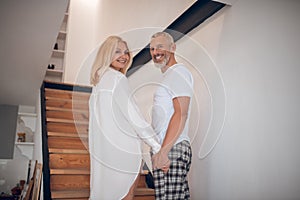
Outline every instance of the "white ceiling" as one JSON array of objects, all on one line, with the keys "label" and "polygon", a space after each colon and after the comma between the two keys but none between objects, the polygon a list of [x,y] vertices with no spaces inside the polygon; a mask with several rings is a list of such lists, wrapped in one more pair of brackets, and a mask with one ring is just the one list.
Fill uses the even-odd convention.
[{"label": "white ceiling", "polygon": [[38,92],[43,80],[53,46],[60,28],[67,5],[68,0],[0,0],[0,43],[1,47],[0,56],[0,65],[1,69],[0,78],[0,104],[17,105],[24,105],[35,106],[37,102]]}]

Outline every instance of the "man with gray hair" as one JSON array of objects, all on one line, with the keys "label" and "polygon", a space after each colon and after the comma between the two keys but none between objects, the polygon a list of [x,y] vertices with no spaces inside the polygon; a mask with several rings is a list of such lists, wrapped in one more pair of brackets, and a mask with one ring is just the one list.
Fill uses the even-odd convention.
[{"label": "man with gray hair", "polygon": [[155,189],[155,195],[157,200],[171,200],[180,199],[185,200],[190,199],[190,195],[187,176],[190,168],[192,153],[188,131],[190,110],[193,93],[193,78],[190,71],[184,65],[177,62],[174,54],[176,46],[171,35],[165,32],[158,32],[151,37],[150,48],[150,54],[155,65],[160,69],[163,74],[163,79],[155,93],[154,98],[152,114],[152,126],[160,141],[161,149],[158,153],[152,156],[153,168],[153,174]]}]

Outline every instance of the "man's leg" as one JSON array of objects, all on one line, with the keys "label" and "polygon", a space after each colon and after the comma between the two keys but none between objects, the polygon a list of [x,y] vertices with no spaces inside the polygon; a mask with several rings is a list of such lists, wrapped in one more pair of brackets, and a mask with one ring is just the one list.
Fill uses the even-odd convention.
[{"label": "man's leg", "polygon": [[189,186],[188,187],[187,175],[190,169],[191,161],[192,154],[190,145],[187,141],[183,141],[172,148],[169,154],[169,157],[171,161],[170,169],[166,174],[161,170],[155,170],[153,175],[154,179],[155,188],[156,200],[186,200],[190,199]]},{"label": "man's leg", "polygon": [[166,189],[165,184],[166,180],[165,182],[165,175],[163,171],[159,169],[158,170],[154,170],[153,172],[153,176],[155,189],[155,199],[158,200],[166,200],[166,196],[165,189]]}]

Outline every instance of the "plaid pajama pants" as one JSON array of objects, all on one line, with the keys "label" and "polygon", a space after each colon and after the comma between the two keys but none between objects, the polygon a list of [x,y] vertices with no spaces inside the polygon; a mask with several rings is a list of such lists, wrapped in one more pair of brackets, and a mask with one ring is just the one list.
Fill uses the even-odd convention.
[{"label": "plaid pajama pants", "polygon": [[153,174],[155,189],[155,200],[189,200],[190,198],[189,188],[188,184],[187,175],[189,171],[191,163],[192,153],[190,144],[186,140],[175,145],[171,150],[168,155],[169,159],[170,159],[171,163],[169,171],[165,174],[162,170],[153,170]]}]

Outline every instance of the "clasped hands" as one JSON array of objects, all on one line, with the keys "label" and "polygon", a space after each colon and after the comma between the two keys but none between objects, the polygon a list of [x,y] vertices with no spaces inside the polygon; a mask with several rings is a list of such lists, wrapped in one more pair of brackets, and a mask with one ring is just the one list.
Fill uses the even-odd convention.
[{"label": "clasped hands", "polygon": [[159,151],[159,152],[153,155],[152,158],[152,162],[153,170],[161,169],[164,173],[167,173],[169,169],[171,161],[170,161],[168,157],[168,153],[164,151]]}]

